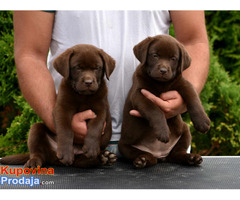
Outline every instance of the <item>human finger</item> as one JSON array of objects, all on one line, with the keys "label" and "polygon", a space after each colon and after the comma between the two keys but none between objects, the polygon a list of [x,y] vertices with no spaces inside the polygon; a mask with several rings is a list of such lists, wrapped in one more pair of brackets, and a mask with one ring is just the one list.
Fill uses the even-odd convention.
[{"label": "human finger", "polygon": [[84,121],[89,119],[93,119],[97,116],[96,115],[92,110],[87,110],[85,111],[84,111],[77,113],[74,115],[78,121]]},{"label": "human finger", "polygon": [[102,132],[102,136],[103,135],[106,127],[106,122],[105,120]]},{"label": "human finger", "polygon": [[139,111],[135,110],[130,110],[129,114],[136,117],[142,117]]},{"label": "human finger", "polygon": [[150,92],[144,89],[142,89],[141,92],[145,97],[161,108],[161,109],[167,106],[167,102],[156,96]]},{"label": "human finger", "polygon": [[160,94],[160,98],[165,101],[166,101],[179,98],[180,94],[176,91],[175,90],[166,92]]}]

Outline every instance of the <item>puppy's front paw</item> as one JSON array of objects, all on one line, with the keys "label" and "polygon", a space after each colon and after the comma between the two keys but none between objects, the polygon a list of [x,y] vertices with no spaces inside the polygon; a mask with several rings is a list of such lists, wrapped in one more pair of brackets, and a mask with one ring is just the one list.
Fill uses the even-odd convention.
[{"label": "puppy's front paw", "polygon": [[82,149],[84,153],[87,158],[96,158],[100,153],[100,149],[99,145],[93,145],[90,143],[91,144],[86,143],[84,144]]},{"label": "puppy's front paw", "polygon": [[157,130],[158,131],[154,133],[156,133],[156,138],[160,141],[164,143],[167,143],[169,140],[170,131],[168,127],[168,126],[166,127],[162,127]]},{"label": "puppy's front paw", "polygon": [[101,153],[100,157],[102,164],[103,165],[107,165],[111,166],[112,165],[116,162],[117,158],[117,156],[113,153],[110,152],[106,150],[102,153]]},{"label": "puppy's front paw", "polygon": [[72,164],[74,160],[73,146],[72,148],[72,146],[70,147],[62,148],[58,148],[57,151],[57,156],[61,163],[62,163],[67,166],[72,165]]},{"label": "puppy's front paw", "polygon": [[204,117],[200,117],[197,119],[196,119],[193,121],[194,127],[196,130],[202,132],[200,133],[204,133],[208,132],[209,128],[210,130],[210,123],[211,123],[209,118],[205,115]]},{"label": "puppy's front paw", "polygon": [[157,135],[157,139],[162,142],[165,143],[167,143],[169,140],[169,135],[165,134],[163,134],[158,136]]}]

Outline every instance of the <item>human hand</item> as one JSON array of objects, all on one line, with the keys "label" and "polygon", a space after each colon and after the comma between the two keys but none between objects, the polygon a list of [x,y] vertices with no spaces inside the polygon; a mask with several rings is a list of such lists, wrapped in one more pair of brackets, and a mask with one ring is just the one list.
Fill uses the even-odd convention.
[{"label": "human hand", "polygon": [[[74,115],[73,116],[71,124],[73,132],[74,132],[74,143],[81,144],[83,144],[85,136],[87,135],[87,124],[86,120],[93,119],[97,117],[95,113],[91,110],[87,110],[82,112],[77,113]],[[102,134],[104,133],[105,125],[106,127],[106,123],[105,121]]]},{"label": "human hand", "polygon": [[[144,89],[142,89],[141,92],[143,95],[158,106],[160,107],[160,108],[164,113],[166,118],[168,119],[173,117],[179,114],[186,112],[186,106],[180,94],[176,91],[169,91],[161,94],[160,97],[158,97],[148,91]],[[131,109],[130,114],[137,117],[141,117],[141,114],[136,110],[132,110]]]}]

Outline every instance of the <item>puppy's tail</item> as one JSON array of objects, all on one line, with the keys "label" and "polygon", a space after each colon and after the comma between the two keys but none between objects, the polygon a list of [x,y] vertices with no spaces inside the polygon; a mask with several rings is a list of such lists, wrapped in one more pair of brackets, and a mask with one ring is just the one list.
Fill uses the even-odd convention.
[{"label": "puppy's tail", "polygon": [[1,158],[0,159],[0,163],[2,164],[9,165],[13,165],[24,164],[28,161],[30,157],[29,152],[28,154],[24,154],[12,155]]}]

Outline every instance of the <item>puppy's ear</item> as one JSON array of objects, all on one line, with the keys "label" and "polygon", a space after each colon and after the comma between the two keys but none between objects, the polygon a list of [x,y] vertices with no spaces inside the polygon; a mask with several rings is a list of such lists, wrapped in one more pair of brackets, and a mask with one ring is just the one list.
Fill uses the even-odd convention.
[{"label": "puppy's ear", "polygon": [[139,61],[144,64],[145,63],[147,58],[148,48],[150,44],[154,39],[155,38],[149,37],[145,39],[136,45],[135,45],[133,49],[134,53],[134,54]]},{"label": "puppy's ear", "polygon": [[106,75],[106,77],[109,81],[109,78],[115,67],[115,60],[101,49],[100,52],[100,56],[101,56],[104,63],[104,67]]},{"label": "puppy's ear", "polygon": [[190,66],[191,62],[191,58],[184,46],[180,43],[179,43],[178,47],[179,45],[180,57],[178,69],[178,72],[181,73]]},{"label": "puppy's ear", "polygon": [[70,65],[70,59],[73,53],[73,50],[71,49],[67,49],[66,51],[61,54],[54,60],[53,65],[57,72],[59,72],[63,77],[67,78],[69,77]]}]

